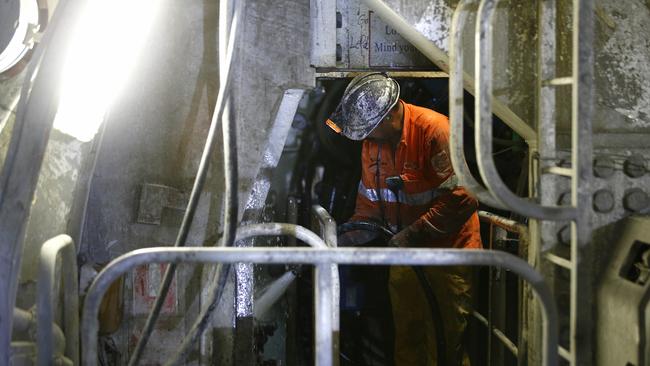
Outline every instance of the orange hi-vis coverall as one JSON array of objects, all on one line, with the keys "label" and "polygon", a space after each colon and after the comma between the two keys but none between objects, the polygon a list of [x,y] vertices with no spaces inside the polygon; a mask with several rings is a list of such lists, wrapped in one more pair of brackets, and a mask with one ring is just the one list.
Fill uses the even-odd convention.
[{"label": "orange hi-vis coverall", "polygon": [[[363,140],[362,159],[362,174],[357,197],[355,213],[350,221],[377,221],[388,225],[396,232],[410,225],[419,233],[417,241],[408,246],[482,249],[477,211],[478,203],[464,188],[457,186],[449,157],[449,125],[447,117],[431,110],[399,101],[404,107],[402,139],[396,147],[370,140]],[[395,324],[395,365],[436,365],[436,351],[435,332],[428,304],[415,275],[409,267],[392,267],[389,279],[389,289]],[[470,294],[469,274],[467,269],[458,267],[430,267],[425,271],[440,305],[447,347],[447,359],[450,365],[470,364],[461,348],[461,340],[466,324],[466,316],[469,312]],[[404,183],[402,189],[396,192],[390,190],[386,183],[386,177],[401,176]]]}]

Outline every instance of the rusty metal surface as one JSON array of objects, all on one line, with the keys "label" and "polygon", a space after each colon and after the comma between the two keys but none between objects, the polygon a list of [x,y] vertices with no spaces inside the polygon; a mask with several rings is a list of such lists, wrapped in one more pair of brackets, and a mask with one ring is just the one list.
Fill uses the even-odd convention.
[{"label": "rusty metal surface", "polygon": [[508,231],[514,232],[520,235],[525,236],[527,235],[528,230],[527,226],[521,223],[515,221],[492,213],[484,211],[478,211],[479,219],[490,224],[500,227]]},{"label": "rusty metal surface", "polygon": [[157,184],[146,183],[142,185],[136,221],[145,224],[159,225],[161,223],[163,210],[165,208],[171,208],[181,210],[185,210],[187,206],[189,198],[188,194],[172,187]]}]

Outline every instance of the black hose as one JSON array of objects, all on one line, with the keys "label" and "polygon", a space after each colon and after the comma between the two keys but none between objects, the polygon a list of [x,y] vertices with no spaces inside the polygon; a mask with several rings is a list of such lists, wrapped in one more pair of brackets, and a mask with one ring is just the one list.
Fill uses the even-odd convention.
[{"label": "black hose", "polygon": [[[423,291],[429,305],[431,315],[434,325],[434,329],[436,333],[437,361],[437,365],[447,365],[446,345],[447,345],[444,329],[443,320],[439,304],[431,285],[426,276],[423,270],[420,266],[410,266],[415,273],[421,288]],[[384,237],[388,241],[394,234],[391,230],[380,224],[373,222],[348,222],[339,226],[338,231],[339,234],[355,230],[363,230],[376,232]]]},{"label": "black hose", "polygon": [[[225,70],[217,98],[215,109],[202,154],[199,166],[186,210],[174,246],[179,247],[185,245],[205,182],[215,141],[217,125],[222,118],[225,107],[232,68],[230,66],[233,56],[237,32],[237,26],[242,8],[238,5],[233,16],[230,35],[227,48]],[[238,204],[237,191],[237,173],[236,130],[227,123],[222,123],[224,143],[225,179],[225,201],[224,234],[222,240],[222,245],[232,245],[235,236]],[[172,282],[176,268],[176,264],[170,263],[166,270],[153,307],[147,319],[140,338],[128,364],[130,366],[137,365],[147,344],[159,315]],[[179,352],[181,357],[185,354],[184,347],[189,347],[184,342]],[[200,326],[199,329],[192,328],[190,332],[200,330],[201,334],[205,326]],[[221,271],[219,266],[215,272],[215,276],[219,276]],[[213,281],[220,286],[225,280]],[[223,291],[214,291],[219,297]],[[225,268],[226,276],[230,268]],[[196,336],[191,339],[195,340]]]},{"label": "black hose", "polygon": [[446,337],[444,331],[444,325],[440,307],[431,285],[426,276],[423,269],[418,266],[411,266],[417,277],[426,298],[429,304],[436,334],[437,360],[437,365],[447,365],[446,344],[447,346]]},{"label": "black hose", "polygon": [[383,235],[386,240],[389,240],[394,234],[393,232],[384,226],[377,223],[371,222],[367,222],[358,221],[354,222],[349,222],[339,225],[338,230],[339,235],[349,231],[360,230],[371,231],[376,232]]}]

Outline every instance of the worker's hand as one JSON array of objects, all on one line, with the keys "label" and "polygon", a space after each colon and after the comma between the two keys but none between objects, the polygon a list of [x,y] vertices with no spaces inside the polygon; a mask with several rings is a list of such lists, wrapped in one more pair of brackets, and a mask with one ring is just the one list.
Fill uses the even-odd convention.
[{"label": "worker's hand", "polygon": [[421,219],[416,221],[392,237],[388,244],[389,246],[400,247],[421,247],[425,246],[433,240],[440,237],[444,234],[434,228],[423,220],[425,219]]},{"label": "worker's hand", "polygon": [[416,240],[417,234],[411,226],[409,226],[404,229],[393,236],[388,243],[389,246],[396,247],[408,247],[409,245],[413,246],[413,241]]}]

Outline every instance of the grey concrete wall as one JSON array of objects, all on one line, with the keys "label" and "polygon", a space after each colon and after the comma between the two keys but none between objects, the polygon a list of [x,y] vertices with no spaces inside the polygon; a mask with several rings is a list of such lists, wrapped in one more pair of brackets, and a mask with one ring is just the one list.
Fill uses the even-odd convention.
[{"label": "grey concrete wall", "polygon": [[[647,32],[647,25],[650,21],[650,6],[648,2],[633,0],[610,1],[601,0],[596,2],[595,11],[595,38],[594,42],[595,62],[594,66],[596,91],[594,121],[594,132],[601,134],[637,134],[650,132],[650,90],[647,86],[650,82],[650,32]],[[560,57],[566,62],[561,71],[569,72],[567,63],[571,61],[570,46],[570,34],[566,34],[558,38]],[[570,1],[564,0],[558,3],[562,26],[571,29]],[[568,111],[565,110],[558,123],[560,129],[568,130]],[[630,141],[627,146],[645,147],[644,141]],[[607,146],[607,141],[598,141],[596,145]],[[614,138],[618,140],[626,137],[622,136]]]},{"label": "grey concrete wall", "polygon": [[650,57],[650,32],[646,29],[650,21],[650,3],[636,0],[606,1],[596,1],[596,37],[595,41],[596,73],[596,132],[603,132],[650,133],[650,128]]}]

